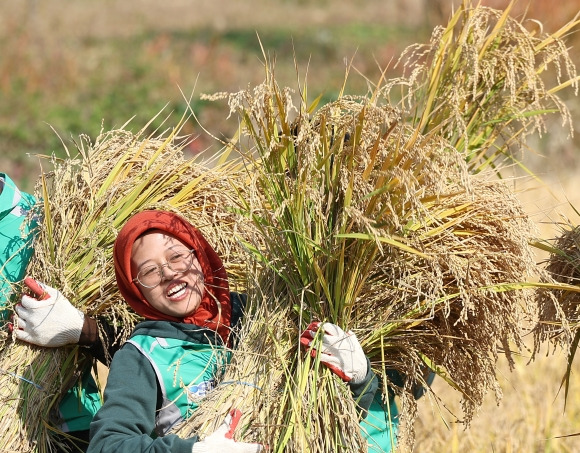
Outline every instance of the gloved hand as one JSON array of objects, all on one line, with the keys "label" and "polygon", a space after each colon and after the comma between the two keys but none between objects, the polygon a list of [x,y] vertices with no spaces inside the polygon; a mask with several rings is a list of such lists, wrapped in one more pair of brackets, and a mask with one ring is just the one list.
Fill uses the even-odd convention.
[{"label": "gloved hand", "polygon": [[[367,360],[363,350],[359,343],[355,334],[351,331],[345,332],[339,327],[333,324],[329,323],[312,322],[302,334],[300,338],[300,343],[306,347],[311,347],[314,338],[318,330],[322,328],[324,331],[321,342],[320,361],[326,365],[329,369],[345,381],[354,384],[360,383],[365,379],[368,369]],[[316,349],[311,349],[311,356],[316,357]]]},{"label": "gloved hand", "polygon": [[32,279],[27,278],[23,281],[35,294],[37,298],[22,294],[21,303],[16,305],[16,327],[14,331],[15,336],[20,340],[40,346],[57,347],[65,345],[78,343],[84,323],[84,314],[73,306],[59,291],[47,285],[39,283]]},{"label": "gloved hand", "polygon": [[215,453],[220,452],[243,453],[256,453],[264,451],[264,446],[256,443],[249,443],[237,442],[233,440],[233,434],[241,417],[241,412],[236,409],[232,409],[218,429],[213,433],[201,441],[196,442],[193,446],[192,453]]}]

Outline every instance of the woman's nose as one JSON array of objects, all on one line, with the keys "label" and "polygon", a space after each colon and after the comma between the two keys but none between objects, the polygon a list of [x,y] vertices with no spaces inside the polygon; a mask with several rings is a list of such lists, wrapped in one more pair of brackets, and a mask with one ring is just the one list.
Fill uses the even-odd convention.
[{"label": "woman's nose", "polygon": [[[176,272],[169,267],[169,263],[164,263],[166,264],[161,265],[159,271],[160,269],[161,279],[164,280],[171,280],[176,274]],[[165,276],[168,275],[169,277]]]}]

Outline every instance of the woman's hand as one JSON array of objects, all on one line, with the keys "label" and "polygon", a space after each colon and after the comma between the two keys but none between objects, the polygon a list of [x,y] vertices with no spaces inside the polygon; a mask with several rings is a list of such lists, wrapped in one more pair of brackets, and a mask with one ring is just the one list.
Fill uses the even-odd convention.
[{"label": "woman's hand", "polygon": [[234,441],[233,434],[241,417],[241,412],[236,409],[232,409],[218,429],[203,440],[196,442],[193,446],[192,453],[211,453],[220,452],[243,453],[258,453],[264,451],[264,446],[256,443],[246,443]]},{"label": "woman's hand", "polygon": [[312,348],[313,344],[317,345],[319,343],[314,343],[314,339],[318,332],[322,330],[322,336],[320,344],[320,361],[343,380],[350,383],[355,384],[362,382],[366,377],[368,370],[368,365],[366,357],[362,348],[360,345],[356,336],[352,331],[344,332],[339,326],[329,323],[312,322],[302,334],[300,338],[300,343],[306,347],[311,348],[311,354],[314,358],[317,353],[316,348]]},{"label": "woman's hand", "polygon": [[38,282],[30,278],[26,278],[24,282],[35,296],[33,297],[26,294],[22,295],[20,303],[16,305],[16,326],[14,330],[15,337],[20,340],[40,346],[55,347],[78,343],[84,324],[84,314],[73,306],[59,291],[47,285]]}]

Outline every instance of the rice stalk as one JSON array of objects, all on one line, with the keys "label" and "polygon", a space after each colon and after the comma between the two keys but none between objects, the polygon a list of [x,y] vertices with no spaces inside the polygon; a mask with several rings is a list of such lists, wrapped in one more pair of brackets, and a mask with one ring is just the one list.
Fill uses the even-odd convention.
[{"label": "rice stalk", "polygon": [[[558,284],[553,288],[551,293],[558,302],[558,307],[545,304],[541,319],[546,322],[543,334],[547,337],[557,338],[564,343],[568,343],[570,339],[562,325],[572,328],[577,327],[580,322],[579,302],[580,298],[575,289],[580,285],[580,254],[579,250],[580,238],[580,228],[569,220],[563,219],[559,224],[560,234],[549,241],[537,245],[550,253],[545,263],[545,268],[552,281]],[[549,324],[548,320],[552,320],[555,324]]]},{"label": "rice stalk", "polygon": [[541,135],[546,132],[546,116],[555,113],[561,117],[563,126],[573,133],[570,111],[560,97],[564,89],[571,87],[576,96],[578,92],[578,76],[565,41],[566,37],[577,29],[580,22],[577,17],[550,34],[536,29],[539,22],[510,16],[514,1],[510,1],[503,11],[464,0],[447,24],[434,29],[429,44],[413,44],[400,56],[399,63],[406,75],[385,85],[384,89],[389,92],[393,86],[401,86],[403,90],[402,109],[409,114],[407,120],[422,135],[433,133],[448,140],[451,145],[465,156],[471,173],[490,167],[499,171],[508,163],[516,163],[526,170],[521,162],[522,151],[526,149],[526,138],[533,134]]},{"label": "rice stalk", "polygon": [[[288,304],[285,296],[277,293],[277,277],[273,272],[261,272],[252,274],[261,279],[250,285],[249,302],[242,329],[239,333],[240,342],[233,352],[231,361],[217,387],[210,395],[199,402],[200,406],[189,419],[174,431],[181,437],[190,437],[196,434],[203,436],[214,431],[231,408],[240,408],[243,412],[243,418],[235,438],[267,445],[274,451],[319,451],[324,448],[328,450],[346,443],[342,435],[321,424],[322,419],[312,419],[312,412],[324,413],[329,423],[338,423],[337,419],[343,418],[342,425],[348,427],[348,437],[356,437],[359,429],[357,419],[347,415],[355,411],[354,403],[345,384],[336,381],[329,373],[318,375],[310,371],[311,357],[301,357],[292,308]],[[330,379],[334,393],[320,392],[317,398],[306,398],[305,395],[315,392]],[[323,440],[316,435],[321,432],[328,432]],[[357,451],[365,450],[361,444]]]},{"label": "rice stalk", "polygon": [[576,353],[580,339],[580,312],[579,308],[580,294],[580,227],[569,219],[562,216],[561,221],[556,224],[559,229],[559,235],[549,240],[539,241],[534,244],[542,250],[548,252],[548,259],[543,263],[545,271],[542,281],[544,286],[540,294],[542,303],[538,322],[534,331],[535,354],[540,352],[542,345],[547,343],[555,349],[559,347],[567,354],[567,367],[563,374],[562,383],[564,390],[564,401],[567,401],[571,375],[572,365],[576,357]]},{"label": "rice stalk", "polygon": [[[112,246],[118,231],[129,217],[143,209],[160,208],[179,213],[196,225],[216,248],[230,271],[233,287],[244,288],[244,259],[235,235],[244,236],[244,226],[228,208],[230,198],[243,189],[235,161],[212,166],[184,158],[182,150],[187,141],[178,137],[177,129],[156,136],[146,136],[121,129],[102,133],[93,144],[85,135],[76,144],[78,153],[75,157],[54,161],[54,171],[40,176],[35,193],[41,201],[43,216],[35,243],[35,253],[28,270],[29,275],[58,289],[78,308],[91,316],[102,316],[119,329],[119,341],[123,341],[139,318],[122,300],[116,286],[112,258]],[[50,431],[57,429],[50,423],[50,416],[64,391],[68,389],[89,363],[82,348],[75,346],[46,350],[6,339],[0,352],[0,369],[7,371],[0,376],[3,403],[1,412],[3,423],[11,427],[0,434],[0,445],[15,445],[18,451],[49,452],[53,447]],[[40,386],[42,390],[14,376],[21,376]]]},{"label": "rice stalk", "polygon": [[[461,394],[464,423],[468,424],[489,390],[502,397],[494,371],[498,354],[522,346],[522,325],[534,314],[535,301],[529,280],[536,269],[529,243],[535,228],[509,189],[486,174],[472,175],[464,158],[448,141],[431,132],[425,136],[404,122],[399,111],[373,95],[354,97],[345,95],[315,111],[302,100],[295,106],[292,89],[278,87],[271,66],[267,66],[264,84],[229,96],[230,109],[241,119],[238,150],[252,166],[249,185],[252,196],[238,200],[240,210],[254,224],[255,232],[247,246],[260,266],[250,291],[258,295],[259,303],[248,311],[249,327],[234,355],[235,372],[258,379],[265,396],[279,391],[280,397],[268,403],[253,399],[242,407],[250,413],[261,407],[260,414],[246,421],[250,440],[267,443],[274,451],[366,451],[353,401],[343,383],[316,360],[311,361],[298,348],[298,336],[311,320],[329,321],[355,331],[383,384],[383,397],[390,386],[400,398],[410,445],[416,408],[412,393],[413,385],[422,382],[426,363]],[[284,313],[284,327],[274,324],[282,338],[272,338],[273,346],[265,349],[254,340],[266,330],[258,321],[280,311]],[[256,353],[266,368],[283,368],[284,374],[262,381],[264,371],[256,372]],[[409,378],[403,388],[394,387],[385,370],[394,368]],[[201,411],[184,425],[200,427],[207,412]],[[264,426],[264,417],[285,414],[274,426]],[[218,387],[219,401],[237,400],[233,389],[223,398]]]}]

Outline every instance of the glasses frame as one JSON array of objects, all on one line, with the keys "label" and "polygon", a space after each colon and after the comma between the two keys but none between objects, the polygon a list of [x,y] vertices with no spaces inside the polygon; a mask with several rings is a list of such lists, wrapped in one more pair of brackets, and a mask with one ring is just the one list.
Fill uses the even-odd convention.
[{"label": "glasses frame", "polygon": [[195,255],[195,249],[187,249],[189,254],[190,262],[189,266],[184,271],[175,270],[171,267],[171,263],[167,262],[161,265],[156,265],[157,269],[157,273],[159,277],[159,281],[156,285],[152,286],[145,284],[139,280],[139,275],[141,271],[138,272],[136,278],[132,279],[132,282],[137,284],[137,283],[146,288],[151,289],[155,288],[160,285],[164,278],[163,268],[167,267],[168,268],[175,273],[179,274],[183,274],[190,270],[193,265],[194,260],[192,259]]}]

